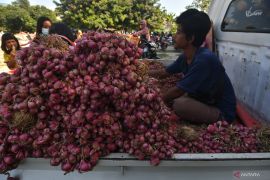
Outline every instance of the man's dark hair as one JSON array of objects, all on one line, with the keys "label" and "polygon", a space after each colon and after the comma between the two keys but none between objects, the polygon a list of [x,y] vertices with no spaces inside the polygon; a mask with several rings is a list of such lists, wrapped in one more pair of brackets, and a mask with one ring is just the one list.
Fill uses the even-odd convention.
[{"label": "man's dark hair", "polygon": [[38,35],[42,34],[42,30],[43,24],[45,21],[48,21],[52,23],[52,22],[48,17],[42,16],[40,17],[39,17],[37,21],[36,34]]},{"label": "man's dark hair", "polygon": [[211,21],[208,15],[205,13],[196,9],[188,9],[179,16],[176,18],[176,22],[181,28],[187,39],[190,40],[194,35],[194,37],[193,45],[196,47],[200,47],[203,42],[204,42],[205,38],[211,27]]},{"label": "man's dark hair", "polygon": [[[50,29],[49,34],[57,34],[63,36],[64,36],[73,42],[77,39],[76,38],[71,29],[72,28],[69,28],[66,24],[62,23],[54,23]],[[69,42],[68,42],[69,44],[71,43]]]},{"label": "man's dark hair", "polygon": [[6,32],[8,33],[3,34],[1,40],[2,41],[1,48],[6,54],[11,54],[9,53],[13,50],[12,49],[8,50],[7,48],[6,50],[6,41],[14,39],[12,40],[15,40],[17,42],[17,46],[16,50],[20,50],[21,48],[18,40],[12,33]]}]

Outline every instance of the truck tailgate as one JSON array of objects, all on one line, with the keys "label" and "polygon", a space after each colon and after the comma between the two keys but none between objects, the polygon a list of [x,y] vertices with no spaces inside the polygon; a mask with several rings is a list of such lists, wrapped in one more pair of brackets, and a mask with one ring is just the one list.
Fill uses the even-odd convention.
[{"label": "truck tailgate", "polygon": [[89,179],[93,180],[108,179],[114,180],[118,179],[143,180],[155,179],[160,180],[166,179],[171,180],[182,180],[193,179],[214,180],[249,179],[269,180],[270,174],[270,153],[241,153],[237,154],[233,153],[207,154],[175,154],[174,158],[161,161],[160,165],[155,167],[150,165],[148,160],[143,161],[138,160],[134,157],[127,154],[118,153],[114,153],[110,155],[102,158],[92,172],[85,173],[81,174],[74,172],[64,175],[64,173],[59,166],[57,167],[50,166],[50,163],[48,159],[39,159],[29,158],[21,163],[19,167],[16,170],[12,171],[12,175],[20,177],[20,180],[84,180]]}]

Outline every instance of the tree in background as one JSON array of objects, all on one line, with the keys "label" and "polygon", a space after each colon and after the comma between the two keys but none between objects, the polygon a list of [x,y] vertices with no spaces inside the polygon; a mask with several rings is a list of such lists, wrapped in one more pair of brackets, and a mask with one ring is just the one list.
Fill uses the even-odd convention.
[{"label": "tree in background", "polygon": [[192,4],[186,7],[186,9],[194,8],[207,12],[209,7],[212,0],[193,0]]},{"label": "tree in background", "polygon": [[28,0],[17,0],[13,2],[12,1],[12,5],[19,7],[26,10],[29,10],[30,6],[30,4]]},{"label": "tree in background", "polygon": [[158,0],[124,0],[126,1],[120,0],[61,0],[58,2],[54,1],[57,7],[56,10],[61,17],[64,22],[68,24],[73,28],[88,29],[109,28],[113,28],[118,30],[131,31],[139,28],[139,23],[142,19],[146,19],[151,29],[155,31],[162,31],[167,23],[168,20],[172,20],[171,16],[174,16],[168,14],[165,9],[161,8]]},{"label": "tree in background", "polygon": [[1,25],[4,30],[14,33],[17,33],[21,31],[28,31],[30,32],[35,29],[32,28],[35,26],[35,22],[30,16],[27,10],[23,9],[20,7],[16,5],[7,5],[9,6],[1,7],[0,5],[0,11],[2,12],[0,15],[0,19],[3,19],[3,21]]},{"label": "tree in background", "polygon": [[138,29],[139,25],[139,22],[143,19],[147,20],[147,22],[151,30],[156,31],[164,31],[165,27],[164,26],[168,17],[168,15],[165,9],[160,7],[162,6],[159,4],[159,0],[147,0],[149,1],[141,0],[132,0],[132,7],[128,12],[127,25],[130,29],[128,30],[134,29]]},{"label": "tree in background", "polygon": [[17,33],[21,31],[34,32],[36,27],[36,22],[39,16],[47,16],[53,20],[54,21],[56,20],[56,16],[54,12],[44,6],[30,6],[30,4],[28,0],[16,0],[10,5],[4,6],[0,6],[0,30],[3,30],[8,31],[13,33]]},{"label": "tree in background", "polygon": [[169,14],[167,17],[166,23],[165,26],[165,32],[167,32],[176,33],[177,29],[177,24],[175,22],[175,15],[173,14]]},{"label": "tree in background", "polygon": [[53,2],[57,5],[56,11],[60,16],[63,21],[64,22],[75,28],[80,28],[85,29],[89,28],[94,29],[101,28],[116,27],[120,24],[123,24],[127,16],[123,14],[131,7],[130,1],[110,0],[90,0],[86,1],[82,0],[60,0],[60,2]]},{"label": "tree in background", "polygon": [[49,18],[53,21],[57,20],[56,19],[56,13],[53,11],[45,7],[46,6],[34,5],[36,6],[31,6],[29,12],[30,15],[36,22],[37,20],[40,16],[45,16]]}]

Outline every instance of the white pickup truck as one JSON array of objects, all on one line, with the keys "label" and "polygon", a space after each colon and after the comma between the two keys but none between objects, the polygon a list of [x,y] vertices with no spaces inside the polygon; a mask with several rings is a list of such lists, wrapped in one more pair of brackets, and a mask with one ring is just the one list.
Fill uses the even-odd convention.
[{"label": "white pickup truck", "polygon": [[[213,21],[216,50],[225,67],[227,72],[231,79],[239,101],[246,105],[255,116],[259,119],[270,122],[270,24],[269,15],[270,9],[269,0],[213,0],[208,13]],[[151,166],[149,161],[140,161],[133,157],[126,154],[115,153],[101,159],[97,167],[91,172],[80,174],[75,172],[65,175],[59,167],[51,167],[48,159],[28,159],[21,163],[19,167],[11,172],[12,176],[17,176],[22,180],[109,180],[118,180],[122,179],[137,180],[147,180],[151,179],[162,180],[166,179],[171,180],[186,180],[191,179],[214,180],[230,180],[234,179],[255,180],[270,180],[270,153],[253,153],[235,154],[231,153],[209,154],[175,154],[173,159],[163,160],[159,166],[155,167]],[[0,180],[5,178],[0,175]]]}]

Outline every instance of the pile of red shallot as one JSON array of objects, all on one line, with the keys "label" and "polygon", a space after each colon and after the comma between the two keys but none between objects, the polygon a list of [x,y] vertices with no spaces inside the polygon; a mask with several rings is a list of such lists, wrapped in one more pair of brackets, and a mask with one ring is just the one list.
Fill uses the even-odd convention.
[{"label": "pile of red shallot", "polygon": [[[149,158],[153,164],[158,164],[159,160],[165,158],[170,158],[176,150],[174,146],[175,140],[168,133],[166,129],[171,113],[161,100],[158,88],[152,87],[143,82],[143,78],[136,73],[139,63],[138,59],[141,55],[142,50],[123,38],[113,34],[90,32],[82,37],[75,46],[64,52],[54,48],[49,48],[42,43],[32,44],[29,48],[25,48],[19,52],[18,60],[21,67],[17,69],[13,75],[1,74],[0,78],[1,104],[1,142],[0,171],[4,172],[17,166],[19,162],[27,157],[44,158],[50,158],[53,166],[61,165],[62,171],[69,172],[75,170],[82,172],[90,171],[97,163],[99,158],[113,152],[127,152],[134,155],[140,159]],[[20,119],[23,123],[17,123]],[[29,113],[33,118],[28,117]]]},{"label": "pile of red shallot", "polygon": [[89,171],[97,164],[100,157],[105,156],[113,152],[125,152],[135,156],[139,159],[150,159],[151,165],[158,165],[161,159],[171,158],[175,152],[255,152],[260,151],[256,137],[256,131],[242,126],[235,126],[229,125],[225,122],[220,122],[210,125],[199,134],[196,138],[189,141],[178,132],[177,118],[163,102],[158,87],[145,80],[141,75],[137,74],[140,63],[138,59],[141,55],[142,50],[118,35],[107,33],[89,32],[76,42],[76,47],[71,47],[66,51],[60,50],[55,47],[48,47],[42,43],[33,43],[30,47],[22,49],[17,56],[20,66],[12,76],[4,73],[0,74],[0,173],[4,173],[17,167],[20,162],[27,157],[42,158],[49,158],[52,166],[60,166],[66,173],[76,170],[83,172]]}]

